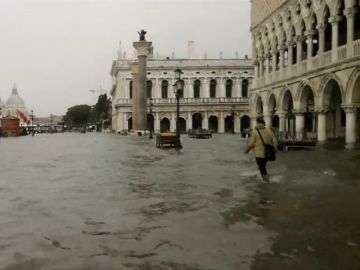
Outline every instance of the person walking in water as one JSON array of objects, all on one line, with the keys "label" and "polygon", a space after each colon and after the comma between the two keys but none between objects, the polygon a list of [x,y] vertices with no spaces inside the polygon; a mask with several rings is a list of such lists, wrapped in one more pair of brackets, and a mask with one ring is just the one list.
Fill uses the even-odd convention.
[{"label": "person walking in water", "polygon": [[265,156],[265,144],[268,144],[274,146],[276,150],[277,145],[277,141],[273,132],[269,129],[265,127],[265,120],[261,117],[256,118],[256,126],[252,133],[248,146],[245,153],[249,153],[252,149],[253,150],[259,170],[264,181],[269,182],[269,177],[266,169],[266,165],[268,160]]}]

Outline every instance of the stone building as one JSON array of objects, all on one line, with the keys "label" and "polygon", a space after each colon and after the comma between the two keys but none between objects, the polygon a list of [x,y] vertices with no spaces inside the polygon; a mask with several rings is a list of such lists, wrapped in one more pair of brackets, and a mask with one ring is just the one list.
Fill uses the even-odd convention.
[{"label": "stone building", "polygon": [[251,93],[251,108],[252,116],[264,115],[267,127],[276,127],[282,136],[302,138],[316,137],[320,141],[324,141],[330,138],[344,138],[348,147],[353,147],[360,138],[360,65],[360,23],[359,0],[252,0],[251,6],[252,12],[251,28],[253,43],[253,57],[255,65],[255,72]]},{"label": "stone building", "polygon": [[[156,59],[149,57],[147,64],[148,128],[157,132],[174,131],[176,127],[176,100],[173,90],[174,80],[174,70],[179,67],[183,72],[182,76],[185,86],[180,99],[180,118],[179,123],[181,132],[185,132],[190,129],[196,129],[201,128],[210,129],[214,132],[222,133],[229,132],[239,133],[250,126],[250,117],[248,106],[249,87],[253,77],[253,68],[252,61],[246,57],[242,59],[172,59],[168,58]],[[113,79],[113,87],[111,92],[113,109],[112,126],[114,133],[132,129],[132,101],[133,93],[132,89],[133,81],[130,65],[134,60],[120,58],[114,62],[111,71],[111,75]]]}]

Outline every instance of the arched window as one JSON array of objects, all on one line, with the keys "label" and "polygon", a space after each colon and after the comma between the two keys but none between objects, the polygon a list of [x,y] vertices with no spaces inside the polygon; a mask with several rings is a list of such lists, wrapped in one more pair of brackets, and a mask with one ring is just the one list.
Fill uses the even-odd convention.
[{"label": "arched window", "polygon": [[248,85],[249,83],[247,79],[243,79],[242,82],[242,87],[241,96],[244,97],[248,97]]},{"label": "arched window", "polygon": [[163,80],[161,84],[161,98],[166,98],[164,99],[168,98],[168,82],[167,80]]},{"label": "arched window", "polygon": [[133,97],[133,81],[130,81],[129,84],[129,98],[132,99]]},{"label": "arched window", "polygon": [[324,51],[326,52],[332,50],[332,27],[330,23],[329,24],[330,12],[328,7],[326,4],[324,14],[325,33],[325,38]]},{"label": "arched window", "polygon": [[231,79],[227,79],[229,80],[226,80],[226,97],[228,98],[232,97],[232,95],[233,81]]},{"label": "arched window", "polygon": [[153,81],[149,80],[147,82],[147,98],[152,98],[152,82]]},{"label": "arched window", "polygon": [[[338,46],[341,46],[346,44],[347,42],[347,19],[344,15],[344,13],[345,5],[344,0],[340,0],[338,4],[337,13],[340,19],[338,27],[339,34],[338,37]],[[359,26],[355,26],[356,29]]]},{"label": "arched window", "polygon": [[214,79],[213,78],[210,82],[210,98],[215,98],[216,96],[216,91],[217,81]]},{"label": "arched window", "polygon": [[195,80],[193,85],[194,91],[194,98],[200,98],[200,88],[201,84],[200,80]]}]

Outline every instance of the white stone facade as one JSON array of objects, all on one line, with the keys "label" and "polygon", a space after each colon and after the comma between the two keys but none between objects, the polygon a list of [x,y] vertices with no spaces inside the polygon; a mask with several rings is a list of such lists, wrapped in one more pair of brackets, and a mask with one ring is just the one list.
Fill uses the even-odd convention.
[{"label": "white stone facade", "polygon": [[[179,68],[183,71],[182,78],[185,84],[184,90],[180,99],[180,128],[182,132],[197,128],[209,129],[219,133],[232,132],[239,133],[250,126],[250,118],[248,97],[250,93],[250,85],[252,81],[254,68],[250,59],[165,59],[148,59],[147,66],[148,126],[156,132],[175,131],[176,125],[176,99],[173,91],[174,77],[174,69]],[[113,62],[111,73],[113,80],[113,87],[111,94],[113,103],[112,112],[112,126],[114,133],[132,129],[132,88],[133,78],[131,72],[130,63],[135,60],[119,59]]]},{"label": "white stone facade", "polygon": [[[320,141],[324,141],[330,138],[344,138],[348,147],[353,147],[360,139],[360,29],[359,0],[290,0],[285,2],[259,23],[252,25],[253,49],[253,56],[255,67],[255,73],[252,87],[250,104],[253,118],[259,115],[264,115],[267,126],[277,128],[282,136],[293,137],[300,139],[314,137]],[[252,9],[258,8],[252,4]]]}]

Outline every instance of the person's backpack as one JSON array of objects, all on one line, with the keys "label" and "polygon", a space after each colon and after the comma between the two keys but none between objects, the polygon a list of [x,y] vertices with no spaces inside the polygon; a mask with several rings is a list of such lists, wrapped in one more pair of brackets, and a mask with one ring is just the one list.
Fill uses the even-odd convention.
[{"label": "person's backpack", "polygon": [[270,144],[265,144],[260,132],[259,129],[256,129],[264,146],[265,151],[264,155],[267,160],[270,161],[275,161],[276,159],[276,150],[274,146]]}]

